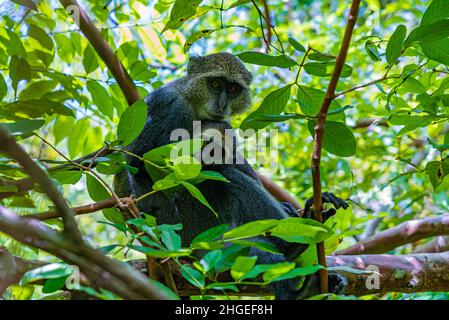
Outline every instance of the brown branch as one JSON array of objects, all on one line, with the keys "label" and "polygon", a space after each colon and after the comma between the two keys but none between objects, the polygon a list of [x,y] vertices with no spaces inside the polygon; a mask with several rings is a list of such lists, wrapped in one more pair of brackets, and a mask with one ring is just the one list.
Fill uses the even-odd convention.
[{"label": "brown branch", "polygon": [[441,216],[427,218],[419,220],[412,220],[404,222],[395,227],[378,233],[361,241],[358,243],[345,249],[339,250],[335,252],[335,255],[348,255],[369,254],[384,253],[394,249],[397,247],[424,239],[429,237],[443,235],[449,235],[449,215],[443,215]]},{"label": "brown branch", "polygon": [[[115,198],[108,199],[93,203],[72,208],[76,215],[82,215],[90,213],[117,206],[117,202]],[[34,214],[23,216],[25,218],[37,219],[42,221],[61,217],[57,211],[48,211],[45,212]],[[120,198],[120,201],[124,204],[129,204],[135,201],[131,198]]]},{"label": "brown branch", "polygon": [[[375,294],[382,294],[390,292],[405,292],[403,293],[449,291],[449,252],[442,253],[397,255],[365,255],[355,256],[351,255],[337,256],[326,256],[328,268],[335,268],[329,273],[338,274],[347,279],[347,285],[340,294],[361,296]],[[180,296],[186,296],[206,294],[220,295],[221,291],[211,290],[203,293],[184,279],[179,273],[179,268],[173,261],[169,261]],[[273,295],[269,287],[254,285],[238,285],[239,293],[227,292],[228,296],[265,296]],[[145,261],[132,261],[131,264],[137,269],[147,273]],[[234,282],[230,274],[226,272],[219,275],[219,282]]]},{"label": "brown branch", "polygon": [[0,206],[0,231],[27,245],[41,249],[57,257],[70,264],[78,266],[80,270],[89,280],[94,285],[105,289],[115,293],[125,299],[165,299],[166,297],[161,294],[158,289],[151,285],[143,275],[126,264],[111,259],[89,246],[83,241],[79,242],[65,236],[50,228],[39,221],[34,219],[27,219],[13,213],[5,207]]},{"label": "brown branch", "polygon": [[79,11],[79,19],[75,19],[75,21],[82,32],[89,41],[106,65],[116,80],[126,98],[130,106],[142,98],[133,81],[117,56],[104,38],[99,30],[95,26],[86,13],[75,0],[60,0],[61,4],[69,11],[74,9],[76,7]]},{"label": "brown branch", "polygon": [[272,24],[270,15],[270,11],[268,5],[267,0],[261,0],[264,10],[264,14],[266,18],[266,27],[267,31],[266,36],[266,40],[268,45],[266,49],[269,51],[272,40]]},{"label": "brown branch", "polygon": [[286,191],[280,187],[273,181],[269,178],[268,177],[261,174],[257,174],[264,188],[276,199],[281,202],[287,202],[293,205],[296,209],[300,209],[302,208],[298,201],[290,194]]},{"label": "brown branch", "polygon": [[380,78],[361,85],[355,86],[346,90],[342,91],[338,93],[334,94],[334,98],[344,95],[348,93],[362,88],[367,87],[386,80],[389,79],[396,78],[400,78],[400,76],[387,76],[387,74]]},{"label": "brown branch", "polygon": [[[315,219],[322,223],[322,212],[323,208],[322,201],[321,178],[320,171],[320,164],[324,135],[326,117],[331,103],[334,98],[335,92],[346,58],[353,31],[357,18],[360,0],[352,0],[352,2],[342,43],[328,87],[325,97],[318,114],[317,124],[315,128],[314,146],[312,158],[313,199]],[[326,268],[320,271],[320,289],[323,294],[328,291],[328,278]],[[318,261],[321,265],[326,266],[324,243],[317,243],[317,251]]]},{"label": "brown branch", "polygon": [[416,247],[413,251],[415,253],[435,253],[440,252],[449,251],[449,236],[439,236],[430,241],[421,245]]},{"label": "brown branch", "polygon": [[61,195],[56,186],[49,176],[47,172],[44,170],[32,160],[26,151],[21,148],[3,125],[0,125],[0,149],[17,161],[34,182],[38,183],[55,205],[60,214],[63,219],[64,225],[64,231],[73,239],[82,243],[82,238],[77,226],[73,210],[68,205],[63,196]]},{"label": "brown branch", "polygon": [[393,292],[401,292],[408,293],[449,291],[449,256],[449,252],[442,253],[418,254],[401,255],[399,256],[393,255],[383,255],[334,256],[326,257],[329,267],[343,266],[366,271],[369,266],[371,270],[378,268],[380,277],[377,278],[378,282],[378,286],[376,286],[376,274],[371,273],[357,274],[341,271],[336,271],[341,275],[345,276],[348,281],[348,285],[344,290],[343,294],[360,296],[364,295]]}]

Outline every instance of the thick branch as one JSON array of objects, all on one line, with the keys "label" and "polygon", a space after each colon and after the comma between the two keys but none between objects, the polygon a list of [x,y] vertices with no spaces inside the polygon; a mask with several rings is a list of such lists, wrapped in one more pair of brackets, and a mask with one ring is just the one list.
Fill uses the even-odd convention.
[{"label": "thick branch", "polygon": [[449,251],[449,236],[439,236],[434,239],[426,243],[416,247],[413,251],[415,253],[432,253]]},{"label": "thick branch", "polygon": [[104,38],[99,30],[95,26],[86,13],[75,0],[60,0],[61,4],[65,7],[68,12],[73,12],[73,10],[79,10],[79,20],[75,12],[75,21],[84,35],[89,41],[106,65],[116,80],[126,98],[129,105],[131,105],[141,99],[139,92],[135,86],[133,81],[112,49]]},{"label": "thick branch", "polygon": [[57,189],[57,188],[45,170],[44,170],[31,159],[26,151],[19,146],[4,126],[0,125],[0,149],[8,154],[19,163],[34,181],[39,184],[55,205],[60,214],[63,219],[64,225],[64,231],[73,239],[79,242],[82,242],[82,238],[77,226],[73,210],[68,205],[64,198]]},{"label": "thick branch", "polygon": [[165,299],[165,296],[161,295],[157,289],[147,281],[146,277],[129,266],[109,258],[82,242],[76,242],[48,227],[38,220],[24,218],[13,213],[6,208],[0,206],[0,230],[6,234],[23,243],[43,250],[54,255],[59,258],[68,263],[79,267],[81,271],[89,280],[93,284],[115,293],[125,299]]},{"label": "thick branch", "polygon": [[288,192],[281,188],[276,184],[269,178],[261,174],[257,174],[264,188],[276,199],[281,202],[287,202],[293,205],[296,209],[300,209],[302,208],[298,201],[291,195]]},{"label": "thick branch", "polygon": [[[314,146],[312,158],[312,165],[313,196],[315,219],[322,223],[322,212],[323,208],[322,201],[321,178],[320,171],[320,162],[324,136],[324,132],[326,117],[331,103],[334,98],[336,88],[345,62],[353,31],[357,18],[360,0],[353,0],[351,6],[343,40],[327,90],[325,97],[320,109],[318,116],[317,124],[315,128]],[[326,270],[322,269],[320,272],[320,288],[323,293],[328,292],[328,278]],[[325,255],[324,243],[317,243],[317,248],[318,262],[325,267],[326,263]]]},{"label": "thick branch", "polygon": [[352,246],[335,252],[336,255],[353,255],[364,254],[385,253],[397,247],[427,238],[429,237],[443,235],[449,235],[449,215],[444,215],[440,216],[417,220],[412,220],[404,222],[395,227],[376,234],[363,240]]},{"label": "thick branch", "polygon": [[349,295],[354,295],[358,296],[378,293],[397,292],[411,293],[420,292],[428,292],[449,291],[449,256],[449,252],[442,253],[418,254],[402,255],[398,256],[394,255],[372,255],[346,256],[334,256],[326,257],[329,267],[345,266],[361,270],[374,270],[378,267],[379,277],[372,273],[356,274],[343,271],[338,271],[339,274],[345,276],[348,281],[348,285],[342,294]]},{"label": "thick branch", "polygon": [[[390,255],[330,256],[326,257],[328,267],[338,268],[329,272],[332,274],[338,274],[346,278],[347,285],[341,294],[359,296],[392,292],[405,292],[403,293],[449,291],[449,252],[442,253],[402,255],[400,256]],[[192,285],[179,275],[179,271],[176,265],[171,260],[173,274],[180,296],[201,295],[200,290]],[[228,295],[247,296],[260,296],[273,295],[268,287],[252,285],[239,286],[239,293],[227,292]],[[148,272],[144,261],[133,261],[131,265],[145,273]],[[219,281],[224,282],[235,282],[228,273],[221,273]],[[221,291],[211,290],[206,293],[219,295]],[[357,273],[349,272],[348,267],[359,271]]]}]

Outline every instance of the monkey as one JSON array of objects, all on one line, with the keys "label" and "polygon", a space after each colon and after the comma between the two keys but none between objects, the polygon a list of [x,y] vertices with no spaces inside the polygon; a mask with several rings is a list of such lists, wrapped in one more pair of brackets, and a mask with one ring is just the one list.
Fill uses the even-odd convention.
[{"label": "monkey", "polygon": [[[229,53],[217,53],[200,57],[191,57],[187,66],[187,75],[160,87],[148,95],[145,99],[148,109],[147,121],[141,133],[126,149],[139,156],[153,149],[173,142],[170,138],[173,130],[182,128],[191,133],[193,129],[193,121],[200,121],[204,128],[217,128],[222,131],[231,127],[228,122],[231,117],[248,109],[251,103],[249,87],[253,79],[252,75],[237,57]],[[212,180],[203,181],[197,186],[209,203],[218,213],[218,220],[208,208],[195,199],[185,189],[168,196],[159,191],[137,203],[140,211],[154,215],[159,223],[182,224],[181,237],[183,245],[188,245],[196,235],[219,224],[227,224],[230,229],[251,221],[265,219],[281,219],[293,216],[299,217],[297,210],[287,203],[277,202],[263,187],[255,171],[246,160],[241,164],[233,163],[204,165],[204,169],[218,172],[227,179],[229,183]],[[139,171],[134,175],[125,170],[116,175],[114,181],[115,192],[120,196],[134,195],[138,197],[151,191],[154,182],[147,173],[142,162],[136,158],[127,156],[127,162]],[[246,255],[258,257],[257,264],[269,264],[295,260],[309,245],[288,242],[276,237],[258,237],[254,240],[273,244],[284,254],[273,254],[254,247],[246,248]],[[301,289],[296,289],[299,279],[274,282],[271,287],[276,299],[295,299],[309,296],[318,293],[317,274],[306,278]],[[330,193],[323,193],[323,201],[333,204],[336,209],[348,207],[346,202]],[[303,216],[310,218],[312,214],[312,203],[310,199],[306,203]],[[324,212],[326,217],[336,213],[334,209]],[[337,279],[335,287],[337,291],[342,285],[342,281]],[[232,156],[236,156],[234,148]]]}]

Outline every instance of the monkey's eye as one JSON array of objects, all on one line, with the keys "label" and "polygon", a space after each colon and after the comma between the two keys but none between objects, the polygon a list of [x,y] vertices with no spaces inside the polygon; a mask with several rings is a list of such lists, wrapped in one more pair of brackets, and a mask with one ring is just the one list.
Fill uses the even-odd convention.
[{"label": "monkey's eye", "polygon": [[212,80],[212,83],[211,84],[213,88],[219,88],[220,86],[220,82],[217,80]]},{"label": "monkey's eye", "polygon": [[229,93],[229,94],[234,95],[234,96],[239,94],[241,90],[242,89],[240,85],[234,83],[229,85],[228,85],[227,89]]}]

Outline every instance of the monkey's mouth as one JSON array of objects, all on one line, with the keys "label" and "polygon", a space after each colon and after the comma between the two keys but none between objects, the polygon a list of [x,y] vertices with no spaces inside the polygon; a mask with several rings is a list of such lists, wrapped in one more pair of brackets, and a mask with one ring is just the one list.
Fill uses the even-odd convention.
[{"label": "monkey's mouth", "polygon": [[226,119],[226,115],[222,114],[218,114],[208,111],[207,110],[207,115],[211,118],[209,119],[216,120],[222,120]]}]

